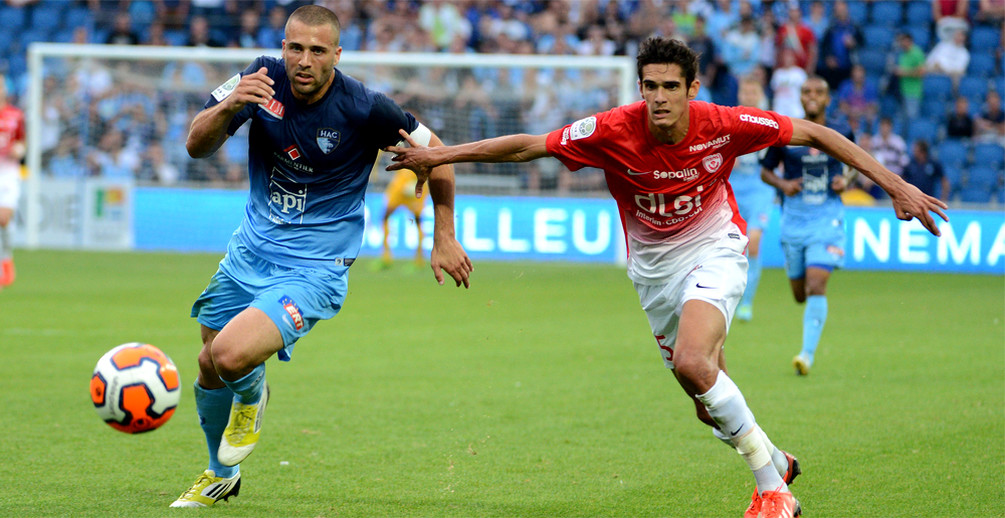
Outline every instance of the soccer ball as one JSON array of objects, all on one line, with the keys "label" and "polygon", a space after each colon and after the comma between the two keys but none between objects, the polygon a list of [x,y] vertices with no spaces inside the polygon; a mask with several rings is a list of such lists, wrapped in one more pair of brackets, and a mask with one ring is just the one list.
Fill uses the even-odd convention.
[{"label": "soccer ball", "polygon": [[180,399],[180,386],[178,370],[172,360],[159,349],[152,345],[134,342],[120,345],[105,353],[97,362],[90,383],[91,399],[98,414],[107,424],[120,431],[133,434],[154,430],[170,420]]}]

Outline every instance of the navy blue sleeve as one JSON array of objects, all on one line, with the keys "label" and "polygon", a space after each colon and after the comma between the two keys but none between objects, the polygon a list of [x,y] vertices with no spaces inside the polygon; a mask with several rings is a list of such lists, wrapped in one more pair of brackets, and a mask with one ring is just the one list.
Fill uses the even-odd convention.
[{"label": "navy blue sleeve", "polygon": [[[253,61],[243,72],[231,78],[221,86],[214,90],[205,104],[204,109],[209,108],[218,104],[230,94],[244,75],[254,73],[264,66],[270,70],[270,78],[274,72],[273,67],[268,65],[276,63],[274,59],[267,61],[265,56],[260,56]],[[256,106],[253,104],[247,104],[244,108],[235,115],[228,126],[227,133],[232,136],[239,128],[245,122],[253,116]]]},{"label": "navy blue sleeve", "polygon": [[367,125],[372,139],[381,148],[394,145],[403,139],[398,133],[398,129],[405,129],[409,134],[419,126],[413,115],[403,110],[392,100],[382,93],[375,93]]},{"label": "navy blue sleeve", "polygon": [[777,168],[782,159],[783,153],[783,148],[779,147],[770,147],[765,149],[765,152],[760,161],[762,167],[773,171]]}]

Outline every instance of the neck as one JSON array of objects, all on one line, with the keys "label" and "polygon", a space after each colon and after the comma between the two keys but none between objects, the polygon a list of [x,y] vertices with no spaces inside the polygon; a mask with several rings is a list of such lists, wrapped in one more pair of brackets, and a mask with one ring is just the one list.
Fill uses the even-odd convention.
[{"label": "neck", "polygon": [[656,140],[665,144],[676,144],[682,141],[687,136],[689,125],[689,121],[688,112],[685,112],[674,124],[666,128],[657,126],[650,120],[648,123],[649,130]]},{"label": "neck", "polygon": [[825,125],[826,119],[826,115],[823,111],[822,113],[811,116],[812,115],[806,115],[805,119],[810,121],[821,125]]}]

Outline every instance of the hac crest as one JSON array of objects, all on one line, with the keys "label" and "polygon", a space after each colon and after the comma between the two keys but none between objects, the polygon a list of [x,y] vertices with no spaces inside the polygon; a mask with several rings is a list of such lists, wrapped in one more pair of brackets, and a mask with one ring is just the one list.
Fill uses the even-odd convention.
[{"label": "hac crest", "polygon": [[340,140],[340,132],[330,128],[320,128],[317,133],[316,141],[320,149],[323,153],[328,154],[338,147]]}]

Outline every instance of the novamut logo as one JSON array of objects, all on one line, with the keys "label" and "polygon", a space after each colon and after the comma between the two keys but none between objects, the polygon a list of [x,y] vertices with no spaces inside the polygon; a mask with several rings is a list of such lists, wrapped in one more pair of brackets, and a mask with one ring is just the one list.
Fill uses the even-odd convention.
[{"label": "novamut logo", "polygon": [[690,152],[698,152],[703,151],[707,149],[713,148],[717,148],[729,143],[731,137],[730,133],[713,140],[700,144],[690,146],[689,149]]}]

